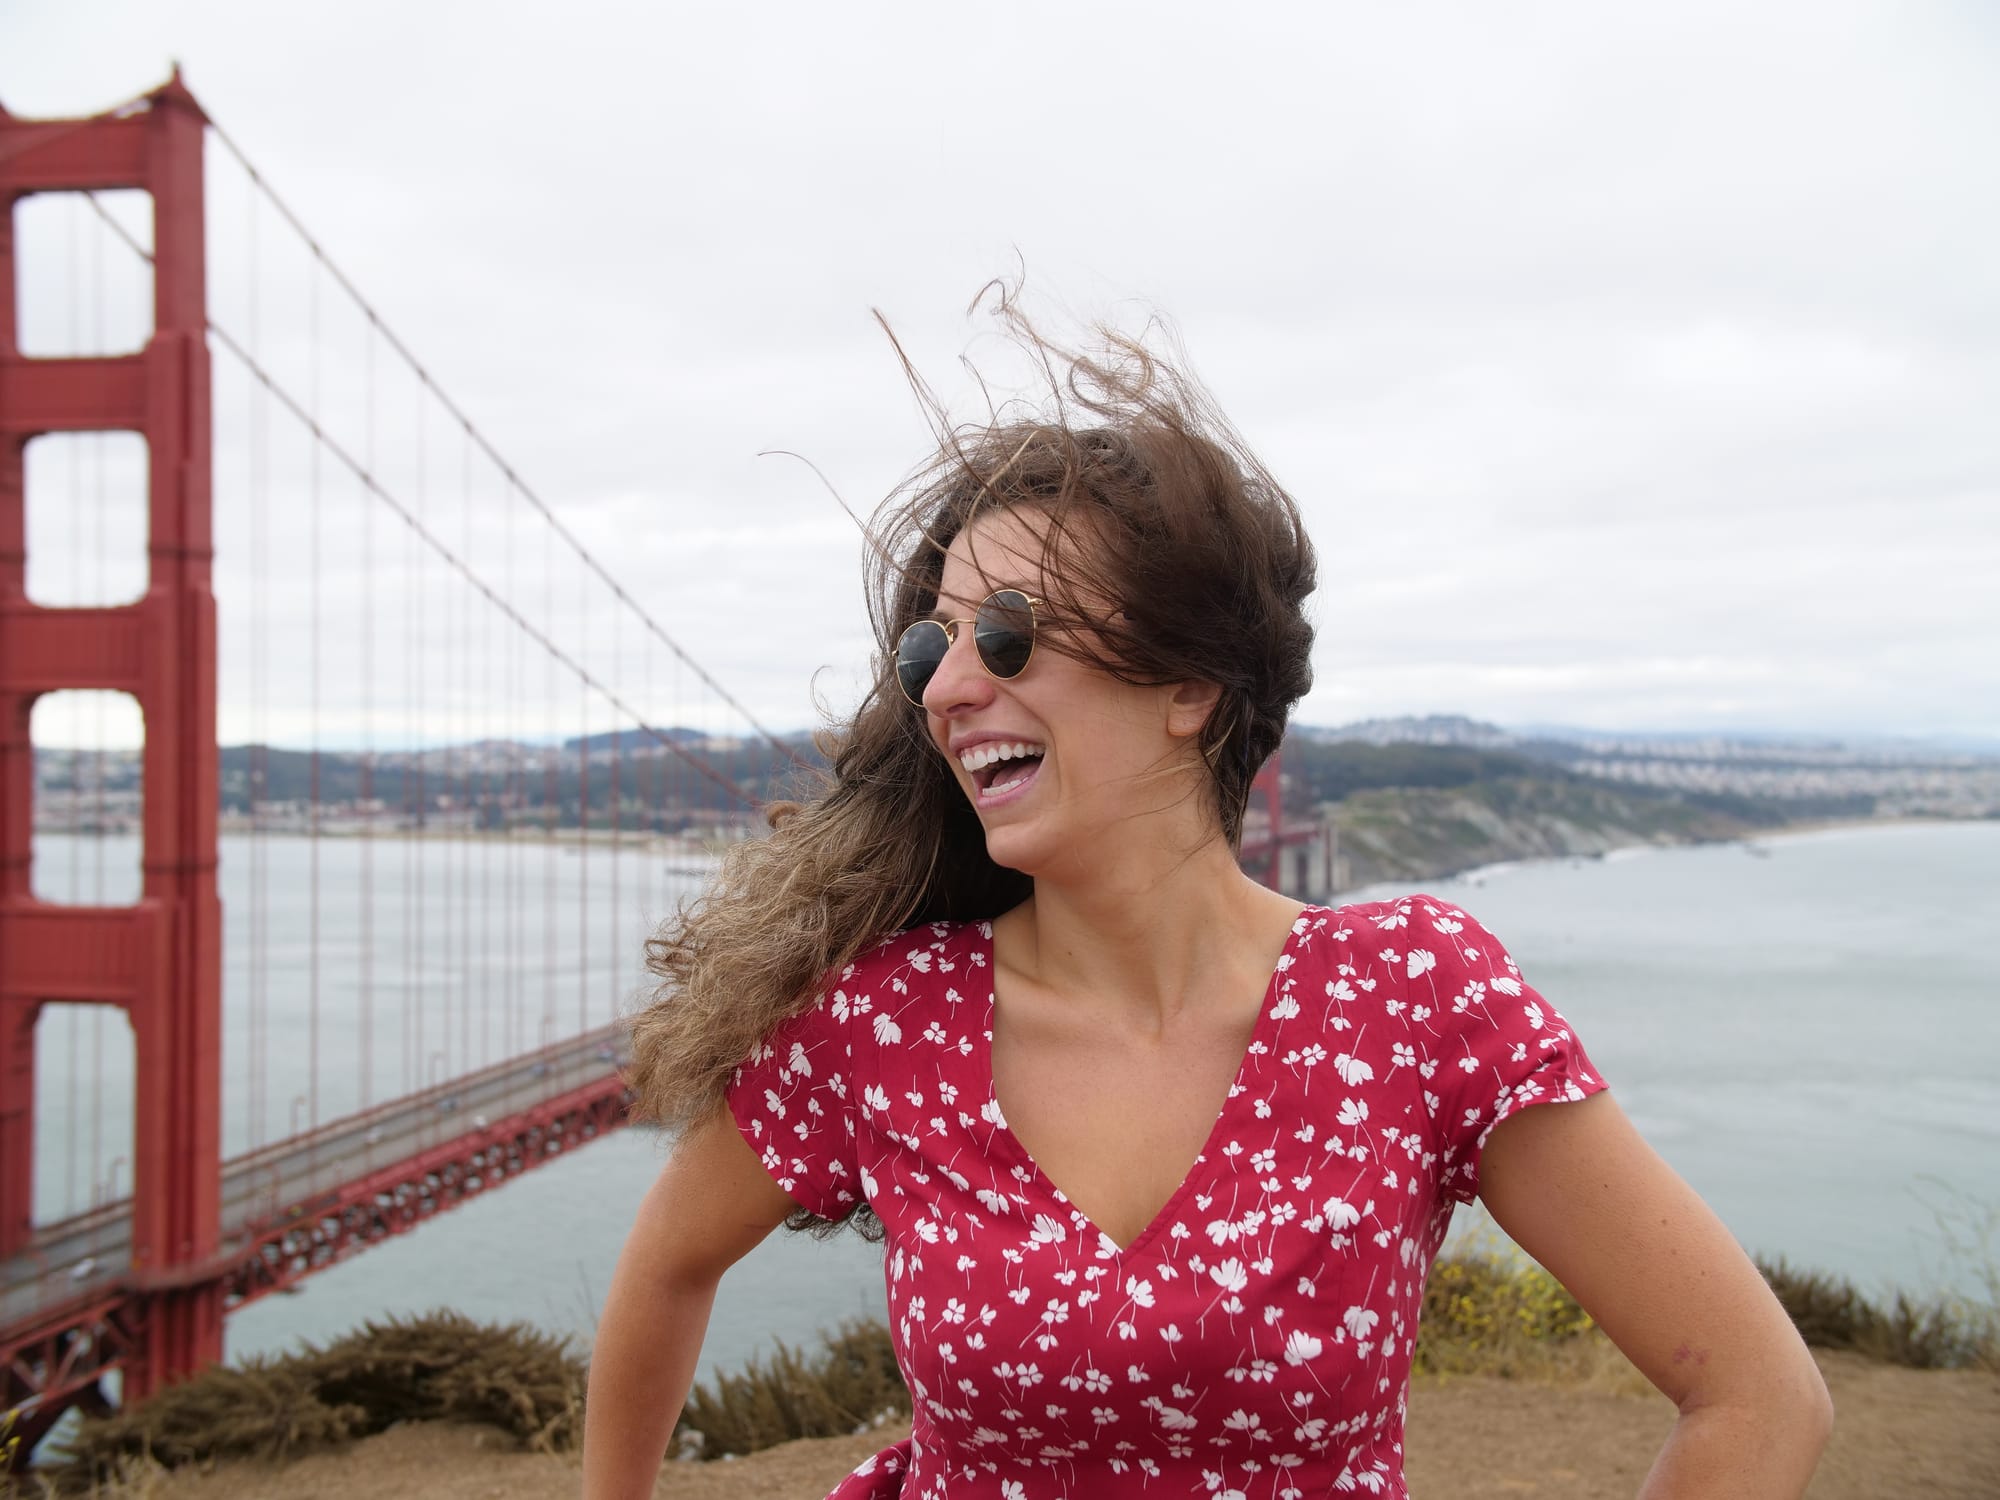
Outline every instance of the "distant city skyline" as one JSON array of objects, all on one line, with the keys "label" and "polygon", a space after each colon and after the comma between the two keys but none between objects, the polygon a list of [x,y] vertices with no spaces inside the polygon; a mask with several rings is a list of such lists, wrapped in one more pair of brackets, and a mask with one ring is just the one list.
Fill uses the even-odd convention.
[{"label": "distant city skyline", "polygon": [[[607,4],[456,12],[21,0],[0,14],[0,105],[28,117],[97,111],[161,82],[176,57],[195,93],[479,428],[663,628],[763,724],[793,732],[855,702],[870,649],[853,524],[813,470],[864,514],[932,440],[870,308],[883,310],[921,373],[962,417],[982,409],[962,353],[1009,391],[1009,364],[967,302],[986,279],[1026,266],[1028,305],[1054,329],[1168,315],[1218,402],[1301,505],[1322,557],[1309,725],[1429,712],[1627,732],[2000,739],[2000,90],[2000,27],[1981,9],[1703,1],[1645,13],[1558,2],[1506,14],[1467,4],[1419,14],[1303,5],[1236,17],[1169,3],[1137,26],[1114,13],[1026,3],[997,31],[982,14],[909,10],[869,22],[809,8],[651,16]],[[474,667],[505,639],[381,510],[373,534],[337,463],[314,471],[293,422],[257,401],[230,354],[215,354],[223,739],[297,745],[473,733],[512,712],[609,730],[618,715],[557,681],[496,698]],[[211,311],[322,414],[559,644],[648,715],[741,732],[742,718],[689,683],[673,697],[669,655],[582,593],[566,560],[387,361],[352,316],[215,144],[209,150]],[[48,603],[137,587],[131,495],[145,457],[125,440],[30,445],[31,575]],[[145,331],[129,255],[71,203],[23,203],[22,343],[33,354]],[[307,683],[309,608],[324,596],[325,679]],[[305,534],[312,484],[330,495],[324,535]],[[75,714],[56,705],[34,730],[44,744]]]}]

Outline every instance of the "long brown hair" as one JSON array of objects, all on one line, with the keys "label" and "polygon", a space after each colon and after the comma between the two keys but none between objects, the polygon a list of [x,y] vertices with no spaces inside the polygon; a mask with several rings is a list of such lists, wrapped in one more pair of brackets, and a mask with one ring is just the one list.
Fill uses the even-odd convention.
[{"label": "long brown hair", "polygon": [[1045,592],[1053,618],[1090,619],[1091,632],[1047,631],[1037,649],[1065,650],[1128,682],[1214,682],[1222,691],[1199,740],[1221,834],[1236,846],[1252,776],[1281,740],[1290,708],[1309,687],[1312,630],[1302,606],[1314,583],[1315,559],[1294,503],[1244,446],[1199,386],[1148,344],[1170,342],[1156,325],[1145,339],[1104,332],[1092,353],[1065,351],[1042,339],[1003,295],[996,312],[1045,376],[1048,400],[1021,418],[958,427],[904,362],[940,436],[937,453],[884,502],[871,529],[867,583],[877,648],[875,682],[850,722],[823,736],[831,773],[763,837],[731,847],[710,887],[647,942],[647,964],[659,983],[631,1027],[638,1112],[670,1126],[685,1125],[717,1105],[731,1073],[777,1025],[813,1003],[821,978],[843,966],[872,939],[918,922],[996,917],[1031,894],[1029,878],[988,858],[982,826],[892,675],[894,643],[909,623],[933,611],[946,548],[980,513],[1025,505],[1043,516]]}]

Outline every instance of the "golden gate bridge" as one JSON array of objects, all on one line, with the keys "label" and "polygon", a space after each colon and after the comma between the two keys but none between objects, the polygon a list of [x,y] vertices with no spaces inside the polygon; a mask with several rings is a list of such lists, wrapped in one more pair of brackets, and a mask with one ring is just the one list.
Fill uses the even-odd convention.
[{"label": "golden gate bridge", "polygon": [[[26,121],[0,111],[0,1179],[0,1357],[5,1405],[28,1449],[72,1406],[102,1407],[109,1376],[130,1402],[223,1357],[227,1315],[626,1123],[619,1014],[638,984],[643,936],[701,878],[718,843],[754,830],[759,806],[807,762],[700,667],[435,380],[176,75],[160,89],[94,117]],[[1259,778],[1242,859],[1272,885],[1311,831],[1282,826],[1276,757]],[[24,205],[61,203],[39,254],[62,274],[25,277]],[[210,287],[209,235],[242,235],[245,286]],[[211,138],[229,169],[226,208],[205,175]]]}]

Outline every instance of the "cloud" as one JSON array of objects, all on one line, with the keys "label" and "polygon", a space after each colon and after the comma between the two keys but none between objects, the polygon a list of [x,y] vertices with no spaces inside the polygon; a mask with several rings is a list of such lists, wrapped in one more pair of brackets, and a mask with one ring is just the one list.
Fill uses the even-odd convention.
[{"label": "cloud", "polygon": [[[0,99],[19,114],[87,111],[152,84],[179,54],[198,93],[447,391],[665,629],[761,718],[790,727],[812,721],[811,682],[851,702],[868,649],[857,536],[810,468],[760,452],[795,450],[863,513],[924,454],[929,432],[868,309],[882,306],[921,371],[964,411],[979,400],[958,356],[993,352],[962,310],[981,282],[1024,259],[1041,306],[1135,323],[1163,308],[1231,417],[1302,503],[1324,559],[1311,721],[1433,709],[1598,724],[1996,732],[2000,541],[2000,176],[1993,31],[1974,11],[1797,3],[1610,13],[1571,3],[1411,14],[1302,6],[1218,24],[1210,8],[1159,6],[1141,27],[1115,11],[1020,7],[1005,28],[945,10],[631,16],[611,6],[447,12],[426,9],[72,8],[28,3],[0,22]],[[427,415],[366,331],[211,149],[212,312],[337,417],[389,483],[507,586],[562,649],[613,670],[610,607],[581,604],[563,549],[509,515],[506,485],[435,409]],[[321,624],[358,648],[358,611],[399,629],[395,591],[430,575],[402,558],[402,522],[379,510],[370,584],[359,510],[327,511],[310,545],[310,459],[218,356],[218,495],[226,667],[247,672],[249,479],[260,451],[267,554],[320,557]],[[297,698],[313,593],[296,571],[260,596],[268,676]],[[85,282],[32,293],[59,332]],[[454,640],[446,591],[423,649]],[[439,654],[416,674],[441,685],[457,672]],[[658,712],[709,712],[690,693]]]}]

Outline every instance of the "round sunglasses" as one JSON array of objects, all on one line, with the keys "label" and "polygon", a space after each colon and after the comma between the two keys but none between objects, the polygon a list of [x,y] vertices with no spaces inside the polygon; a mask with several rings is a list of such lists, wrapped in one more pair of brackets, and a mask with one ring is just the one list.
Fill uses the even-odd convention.
[{"label": "round sunglasses", "polygon": [[[1035,607],[1045,602],[1008,587],[991,593],[980,604],[971,620],[977,655],[983,669],[993,678],[1004,680],[1020,676],[1033,654],[1036,636]],[[923,707],[923,695],[955,638],[956,629],[968,621],[925,619],[913,623],[899,636],[895,656],[895,672],[903,693],[912,703]]]}]

